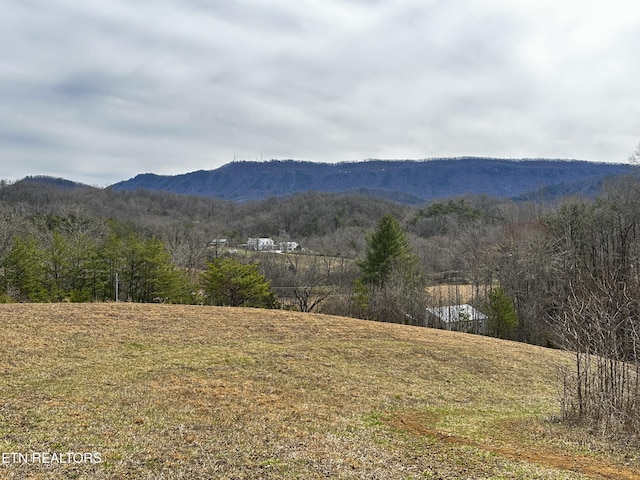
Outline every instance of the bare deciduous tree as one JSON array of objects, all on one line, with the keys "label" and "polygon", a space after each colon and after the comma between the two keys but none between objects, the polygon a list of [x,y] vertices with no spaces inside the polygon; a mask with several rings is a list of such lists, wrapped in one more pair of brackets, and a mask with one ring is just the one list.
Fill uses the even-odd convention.
[{"label": "bare deciduous tree", "polygon": [[605,434],[617,435],[628,434],[640,437],[640,279],[637,268],[640,261],[640,184],[637,178],[629,177],[607,187],[602,195],[593,203],[577,202],[565,204],[550,224],[556,239],[555,243],[561,280],[556,297],[556,307],[550,314],[556,337],[561,346],[574,352],[575,360],[573,368],[563,370],[563,414],[566,419],[577,421]]}]

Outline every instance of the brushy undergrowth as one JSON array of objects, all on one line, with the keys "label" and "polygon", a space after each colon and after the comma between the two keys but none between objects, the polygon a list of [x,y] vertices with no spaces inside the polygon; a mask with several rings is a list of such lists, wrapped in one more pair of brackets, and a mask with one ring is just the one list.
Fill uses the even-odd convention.
[{"label": "brushy undergrowth", "polygon": [[0,478],[86,479],[311,478],[441,478],[517,478],[521,479],[640,478],[638,459],[633,452],[614,447],[548,420],[559,411],[556,366],[569,361],[563,353],[528,345],[451,332],[327,316],[278,311],[192,306],[113,304],[0,304],[0,357],[4,363],[0,378],[0,453],[98,452],[101,463],[22,463],[8,460],[0,464]]}]

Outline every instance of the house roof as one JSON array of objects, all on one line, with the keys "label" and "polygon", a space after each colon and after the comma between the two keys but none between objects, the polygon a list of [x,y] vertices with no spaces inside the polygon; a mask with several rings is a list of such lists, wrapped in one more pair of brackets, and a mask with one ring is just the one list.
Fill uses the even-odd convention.
[{"label": "house roof", "polygon": [[468,304],[463,304],[461,305],[452,305],[440,307],[436,307],[426,308],[427,311],[438,318],[441,322],[449,323],[472,320],[485,320],[487,316]]}]

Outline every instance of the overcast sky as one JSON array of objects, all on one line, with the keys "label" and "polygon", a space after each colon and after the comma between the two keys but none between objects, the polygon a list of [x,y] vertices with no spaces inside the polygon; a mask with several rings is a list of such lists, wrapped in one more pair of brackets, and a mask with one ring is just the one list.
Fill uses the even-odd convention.
[{"label": "overcast sky", "polygon": [[0,0],[0,178],[13,179],[46,173],[102,187],[144,172],[171,174],[216,168],[235,159],[296,159],[322,162],[355,161],[369,158],[404,159],[463,156],[575,158],[596,161],[626,162],[640,141],[640,3],[635,1],[553,0],[238,0]]}]

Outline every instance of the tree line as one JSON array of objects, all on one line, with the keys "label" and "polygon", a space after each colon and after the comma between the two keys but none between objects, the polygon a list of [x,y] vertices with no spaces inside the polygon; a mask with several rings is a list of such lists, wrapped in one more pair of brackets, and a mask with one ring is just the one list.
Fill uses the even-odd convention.
[{"label": "tree line", "polygon": [[5,242],[1,277],[4,301],[36,302],[83,301],[110,301],[124,300],[138,302],[150,302],[163,300],[175,302],[189,301],[190,291],[188,278],[184,272],[174,266],[164,244],[156,238],[143,236],[132,226],[110,220],[104,222],[72,216],[65,217],[48,216],[34,220],[41,226],[28,233],[16,233],[11,241]]}]

